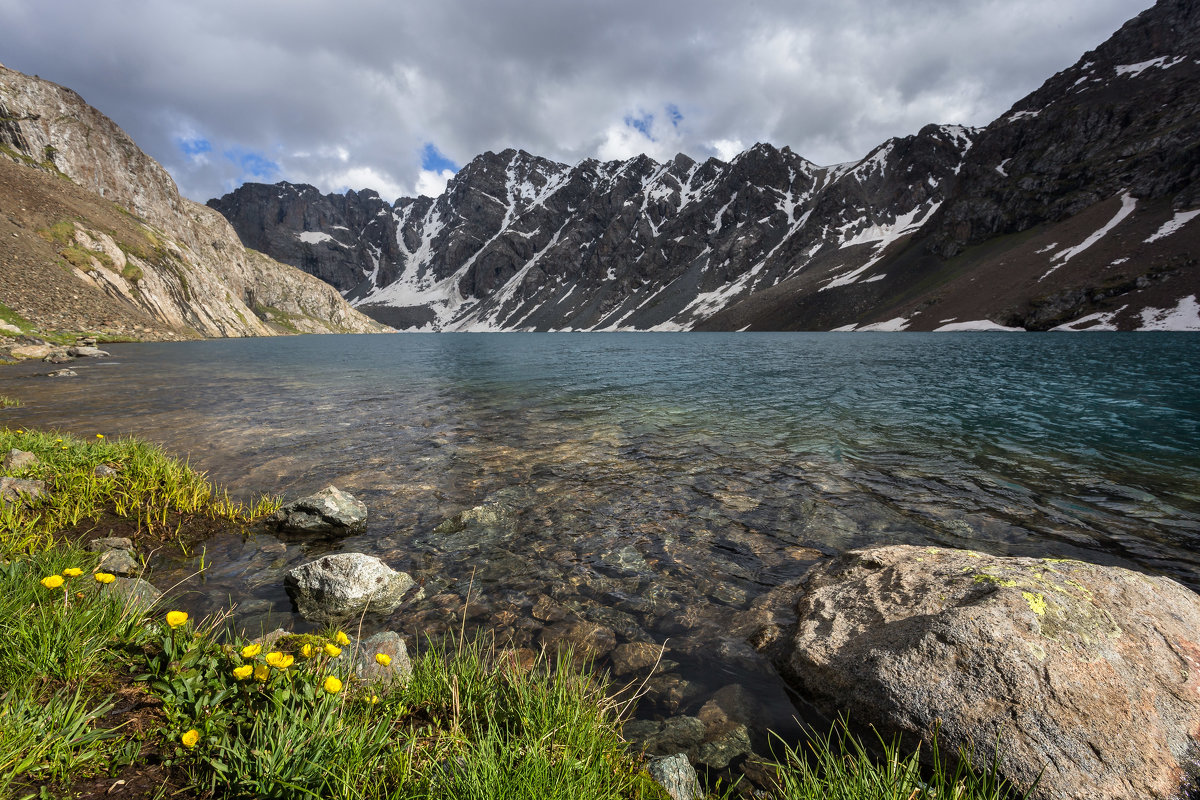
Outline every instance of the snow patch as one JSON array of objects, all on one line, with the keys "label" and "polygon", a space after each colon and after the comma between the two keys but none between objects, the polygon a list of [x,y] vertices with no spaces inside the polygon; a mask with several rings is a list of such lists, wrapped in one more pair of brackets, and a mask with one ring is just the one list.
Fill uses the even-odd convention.
[{"label": "snow patch", "polygon": [[1074,257],[1089,248],[1101,239],[1129,215],[1136,208],[1136,200],[1127,191],[1121,195],[1122,206],[1110,221],[1078,245],[1060,251],[1052,256],[1052,267],[1040,277],[1039,281],[1043,280]]},{"label": "snow patch", "polygon": [[304,243],[312,245],[319,244],[326,241],[334,241],[332,236],[323,232],[305,231],[298,234],[297,238]]},{"label": "snow patch", "polygon": [[1040,110],[1036,111],[1018,111],[1008,117],[1006,121],[1011,123],[1026,118],[1037,118],[1040,114]]},{"label": "snow patch", "polygon": [[1116,331],[1117,327],[1113,324],[1112,320],[1129,306],[1124,305],[1114,311],[1108,312],[1097,312],[1060,325],[1050,329],[1054,331],[1069,331],[1073,332],[1084,331]]},{"label": "snow patch", "polygon": [[1135,64],[1115,66],[1115,72],[1117,76],[1127,75],[1132,77],[1136,77],[1146,70],[1152,68],[1167,69],[1181,63],[1186,60],[1186,57],[1181,56],[1173,58],[1169,56],[1162,56],[1157,58]]},{"label": "snow patch", "polygon": [[1140,314],[1142,324],[1138,330],[1151,331],[1200,331],[1200,305],[1197,301],[1196,295],[1190,295],[1181,299],[1174,309],[1163,309],[1148,307],[1142,310]]},{"label": "snow patch", "polygon": [[1001,176],[1008,177],[1008,175],[1005,169],[1006,165],[1011,161],[1011,158],[1007,158],[994,168]]},{"label": "snow patch", "polygon": [[934,329],[934,332],[990,331],[1009,332],[1024,332],[1024,328],[1003,326],[985,319],[946,324]]},{"label": "snow patch", "polygon": [[1143,241],[1146,243],[1151,243],[1164,238],[1179,230],[1184,225],[1191,220],[1200,215],[1200,208],[1196,210],[1177,212],[1173,218],[1165,223],[1152,235]]}]

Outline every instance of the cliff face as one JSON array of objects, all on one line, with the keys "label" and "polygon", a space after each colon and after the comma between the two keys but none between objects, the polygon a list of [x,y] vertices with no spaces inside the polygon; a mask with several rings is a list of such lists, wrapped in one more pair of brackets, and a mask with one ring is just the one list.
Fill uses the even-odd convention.
[{"label": "cliff face", "polygon": [[[37,324],[39,315],[50,311],[33,296],[39,283],[59,285],[62,276],[49,270],[65,271],[75,279],[63,291],[58,316],[64,322],[89,318],[84,308],[68,312],[106,296],[115,334],[144,337],[269,335],[290,330],[372,332],[383,328],[349,308],[330,286],[265,257],[248,254],[225,219],[207,207],[181,197],[167,171],[141,151],[119,127],[68,89],[0,67],[0,152],[7,163],[2,175],[8,187],[3,196],[28,200],[5,210],[15,231],[3,245],[10,254],[3,269],[11,278],[0,291],[0,301]],[[123,211],[129,220],[113,219]]]},{"label": "cliff face", "polygon": [[642,156],[625,162],[561,164],[513,150],[481,155],[461,170],[440,198],[402,198],[391,205],[369,191],[324,197],[312,187],[248,185],[209,204],[232,221],[242,241],[331,282],[357,307],[398,327],[432,329],[859,329],[870,326],[917,330],[973,325],[1041,330],[1058,326],[1119,328],[1199,327],[1200,249],[1197,87],[1200,83],[1197,0],[1163,0],[982,130],[931,124],[915,135],[885,142],[859,162],[820,168],[791,151],[760,143],[727,163],[711,159],[701,165],[682,155],[662,165]]}]

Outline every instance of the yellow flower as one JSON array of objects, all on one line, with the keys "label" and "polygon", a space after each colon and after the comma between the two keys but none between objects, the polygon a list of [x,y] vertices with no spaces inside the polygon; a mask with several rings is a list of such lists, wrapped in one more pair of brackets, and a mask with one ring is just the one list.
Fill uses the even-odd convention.
[{"label": "yellow flower", "polygon": [[103,434],[98,434],[100,433],[96,434],[96,438],[100,439],[104,439],[105,438]]},{"label": "yellow flower", "polygon": [[341,649],[333,644],[326,643],[323,648],[324,653],[331,658],[337,658],[341,653]]},{"label": "yellow flower", "polygon": [[294,661],[293,656],[284,654],[278,651],[269,653],[264,657],[267,664],[280,670],[286,669],[292,665]]},{"label": "yellow flower", "polygon": [[252,665],[247,664],[233,669],[233,675],[238,681],[248,679],[253,674],[254,668]]},{"label": "yellow flower", "polygon": [[377,653],[375,656],[375,661],[382,666],[386,667],[390,665],[391,661],[391,657],[384,653]]},{"label": "yellow flower", "polygon": [[264,682],[269,678],[270,672],[270,668],[265,664],[260,664],[256,666],[255,665],[253,674],[255,679],[260,682]]},{"label": "yellow flower", "polygon": [[378,695],[372,694],[367,698],[367,702],[373,705],[377,704],[381,701]]},{"label": "yellow flower", "polygon": [[181,735],[181,743],[189,749],[194,747],[197,743],[199,739],[199,732],[195,729],[191,729]]},{"label": "yellow flower", "polygon": [[184,624],[188,619],[188,613],[181,611],[169,611],[166,616],[166,621],[169,626],[174,629]]},{"label": "yellow flower", "polygon": [[315,654],[315,648],[310,644],[304,644],[300,649],[300,653],[303,658],[308,659],[312,658]]},{"label": "yellow flower", "polygon": [[82,569],[73,567],[71,568],[67,568],[62,571],[64,576],[72,577],[76,577],[82,575]]},{"label": "yellow flower", "polygon": [[45,588],[54,589],[61,587],[64,582],[63,576],[55,574],[44,578],[40,582]]},{"label": "yellow flower", "polygon": [[115,581],[115,576],[109,573],[97,572],[93,576],[96,581],[102,584],[108,584]]},{"label": "yellow flower", "polygon": [[336,694],[342,690],[343,686],[342,682],[336,677],[331,675],[326,678],[323,685],[324,691],[330,694]]},{"label": "yellow flower", "polygon": [[348,637],[345,633],[341,631],[337,631],[335,635],[334,640],[336,644],[342,646],[346,646],[350,644],[350,641]]},{"label": "yellow flower", "polygon": [[241,650],[241,656],[244,658],[252,658],[261,652],[261,645],[257,644],[249,644]]}]

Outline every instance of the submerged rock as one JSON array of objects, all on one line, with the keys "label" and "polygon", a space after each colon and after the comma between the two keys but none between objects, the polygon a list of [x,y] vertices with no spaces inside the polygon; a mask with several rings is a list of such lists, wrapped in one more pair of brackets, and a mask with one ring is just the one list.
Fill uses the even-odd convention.
[{"label": "submerged rock", "polygon": [[359,553],[342,553],[323,557],[315,561],[297,567],[290,571],[285,583],[302,616],[313,622],[330,622],[358,615],[368,610],[379,613],[391,613],[399,604],[404,594],[416,584],[409,574],[393,570],[377,558]]},{"label": "submerged rock", "polygon": [[797,605],[798,623],[778,663],[785,674],[829,713],[847,713],[855,722],[928,742],[935,729],[943,756],[968,748],[977,764],[996,763],[1001,774],[1024,790],[1041,776],[1032,797],[1103,800],[1182,797],[1194,769],[1200,715],[1200,596],[1169,579],[1123,569],[1057,559],[1003,558],[965,550],[892,546],[849,552],[806,573]]},{"label": "submerged rock", "polygon": [[268,523],[283,531],[345,535],[365,531],[368,513],[365,505],[351,495],[331,485],[314,494],[286,504],[267,519]]},{"label": "submerged rock", "polygon": [[107,584],[106,591],[117,594],[131,604],[143,607],[149,607],[156,603],[164,594],[148,582],[139,578],[117,577],[115,581]]}]

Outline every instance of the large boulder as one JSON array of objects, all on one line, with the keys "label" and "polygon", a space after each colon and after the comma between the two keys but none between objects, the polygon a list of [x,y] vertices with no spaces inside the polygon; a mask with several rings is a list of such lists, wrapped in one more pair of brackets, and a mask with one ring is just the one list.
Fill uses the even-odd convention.
[{"label": "large boulder", "polygon": [[292,569],[285,580],[286,586],[297,606],[299,613],[308,620],[319,623],[332,623],[362,614],[366,609],[378,613],[389,613],[399,605],[404,594],[416,584],[409,574],[393,570],[376,557],[358,553],[343,553],[325,556]]},{"label": "large boulder", "polygon": [[282,531],[342,535],[357,533],[366,530],[367,508],[361,501],[333,486],[329,486],[316,493],[287,504],[268,518],[267,522]]},{"label": "large boulder", "polygon": [[901,734],[912,745],[936,731],[942,753],[973,749],[975,764],[997,763],[1001,773],[1023,790],[1039,778],[1033,797],[1088,800],[1179,797],[1195,774],[1200,711],[1200,596],[1168,578],[1061,559],[1003,558],[965,550],[893,546],[849,552],[807,573],[797,604],[798,624],[779,660],[783,672],[830,713],[846,712],[853,723],[875,725],[887,734]]}]

